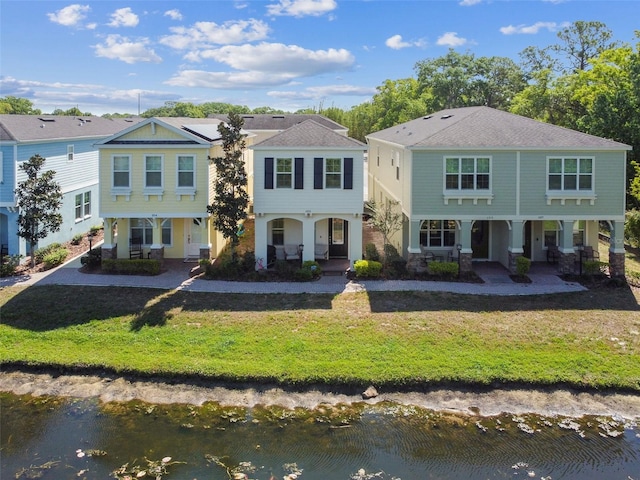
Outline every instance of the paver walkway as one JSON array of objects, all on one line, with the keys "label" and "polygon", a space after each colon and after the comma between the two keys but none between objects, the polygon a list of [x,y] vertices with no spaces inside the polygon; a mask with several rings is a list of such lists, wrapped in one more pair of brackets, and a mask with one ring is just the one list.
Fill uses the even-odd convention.
[{"label": "paver walkway", "polygon": [[169,269],[158,276],[142,276],[90,274],[80,272],[80,260],[77,258],[53,270],[26,276],[0,278],[0,287],[15,285],[75,285],[98,286],[122,286],[156,288],[169,290],[175,289],[198,292],[267,294],[290,293],[326,293],[337,294],[345,292],[370,291],[432,291],[465,294],[505,296],[547,294],[583,291],[587,289],[578,283],[564,281],[558,275],[540,274],[529,274],[532,282],[527,284],[513,282],[507,274],[492,272],[480,275],[485,283],[480,284],[459,282],[451,282],[400,280],[379,280],[351,281],[342,276],[325,276],[314,282],[236,282],[190,278],[190,271],[196,264],[176,261],[167,262]]}]

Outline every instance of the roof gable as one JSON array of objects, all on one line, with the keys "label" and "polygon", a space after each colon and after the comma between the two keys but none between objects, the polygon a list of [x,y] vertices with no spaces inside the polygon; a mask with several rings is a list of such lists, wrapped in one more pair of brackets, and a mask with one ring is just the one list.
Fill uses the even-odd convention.
[{"label": "roof gable", "polygon": [[[272,131],[283,131],[295,125],[303,122],[307,120],[312,120],[333,130],[340,131],[347,131],[347,128],[320,114],[239,114],[244,121],[243,128],[250,131],[252,130],[259,131],[265,130]],[[209,118],[216,118],[225,121],[228,119],[228,115],[222,114],[212,114]]]},{"label": "roof gable", "polygon": [[384,141],[415,149],[428,148],[488,148],[543,149],[596,149],[629,150],[629,146],[621,143],[546,123],[488,107],[480,106],[444,110],[368,135],[366,139],[372,139]]},{"label": "roof gable", "polygon": [[83,116],[79,117],[71,116],[35,115],[18,115],[2,114],[0,118],[0,140],[23,142],[51,141],[63,139],[88,138],[103,138],[125,129],[142,121],[141,117],[121,118],[108,118],[92,116]]},{"label": "roof gable", "polygon": [[357,149],[362,150],[366,149],[366,145],[359,141],[338,133],[331,129],[318,123],[314,120],[308,119],[289,128],[251,147],[255,149],[270,148],[327,148],[350,149]]}]

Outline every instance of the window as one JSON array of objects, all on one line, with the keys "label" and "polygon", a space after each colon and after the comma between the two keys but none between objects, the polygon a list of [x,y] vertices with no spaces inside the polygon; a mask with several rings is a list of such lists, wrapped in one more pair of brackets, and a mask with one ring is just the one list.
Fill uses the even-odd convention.
[{"label": "window", "polygon": [[420,244],[429,247],[450,247],[455,245],[455,235],[457,226],[455,221],[449,220],[428,220],[422,222],[420,230]]},{"label": "window", "polygon": [[593,191],[593,158],[584,158],[568,157],[566,158],[548,158],[548,190],[577,191]]},{"label": "window", "polygon": [[339,158],[327,158],[325,161],[325,188],[329,189],[338,188],[342,188],[342,160]]},{"label": "window", "polygon": [[276,188],[292,188],[293,162],[291,158],[276,158]]},{"label": "window", "polygon": [[145,187],[162,187],[162,157],[157,155],[149,155],[145,157]]},{"label": "window", "polygon": [[192,156],[185,156],[179,155],[177,158],[177,186],[180,188],[191,188],[195,187],[195,158]]},{"label": "window", "polygon": [[284,219],[280,218],[272,221],[272,245],[284,245]]},{"label": "window", "polygon": [[544,221],[543,225],[544,247],[548,247],[552,245],[558,245],[559,235],[559,229],[557,221]]},{"label": "window", "polygon": [[586,223],[583,219],[578,221],[574,222],[573,229],[573,246],[583,246],[585,237],[585,225]]},{"label": "window", "polygon": [[[144,218],[132,218],[130,221],[130,238],[140,238],[143,245],[149,246],[153,244],[153,226],[152,222]],[[172,223],[171,219],[167,219],[162,222],[161,240],[163,245],[172,245]]]},{"label": "window", "polygon": [[447,157],[445,161],[445,190],[490,190],[490,157]]},{"label": "window", "polygon": [[91,193],[92,192],[88,191],[83,193],[77,194],[75,197],[75,221],[81,221],[87,218],[91,217]]},{"label": "window", "polygon": [[72,162],[74,159],[74,145],[68,145],[67,148],[67,160],[68,162]]},{"label": "window", "polygon": [[113,156],[113,187],[118,188],[126,188],[130,187],[130,156]]}]

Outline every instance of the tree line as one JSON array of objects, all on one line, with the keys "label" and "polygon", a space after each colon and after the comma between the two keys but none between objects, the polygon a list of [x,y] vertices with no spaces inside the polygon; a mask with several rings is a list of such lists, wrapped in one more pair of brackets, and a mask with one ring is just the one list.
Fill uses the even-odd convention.
[{"label": "tree line", "polygon": [[[370,100],[349,109],[319,106],[300,110],[293,113],[319,113],[348,128],[351,137],[364,141],[366,135],[442,109],[484,105],[628,144],[634,148],[628,157],[627,203],[629,208],[640,208],[640,73],[640,31],[635,32],[635,45],[614,42],[612,33],[604,23],[596,21],[577,21],[557,32],[557,42],[543,48],[530,46],[519,53],[519,63],[507,57],[477,56],[470,52],[460,53],[450,49],[445,55],[416,62],[414,68],[415,76],[384,82]],[[168,102],[161,107],[146,110],[141,116],[178,116],[204,118],[212,114],[276,114],[291,113],[265,106],[256,108],[220,102],[209,102],[198,105],[185,102]],[[41,114],[27,98],[0,97],[0,113]],[[65,111],[57,110],[52,114],[67,115],[83,115],[77,107]],[[128,116],[129,114],[112,113],[104,117]]]}]

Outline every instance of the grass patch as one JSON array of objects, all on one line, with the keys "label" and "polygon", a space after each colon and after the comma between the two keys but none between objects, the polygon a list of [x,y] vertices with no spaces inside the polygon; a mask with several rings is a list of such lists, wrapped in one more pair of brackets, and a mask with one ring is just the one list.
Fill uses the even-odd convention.
[{"label": "grass patch", "polygon": [[439,292],[376,292],[333,295],[254,295],[202,293],[135,288],[100,288],[75,286],[10,287],[0,290],[0,364],[105,368],[116,372],[177,376],[199,375],[215,379],[309,384],[319,382],[334,384],[418,385],[457,382],[478,385],[509,383],[537,385],[564,384],[578,387],[640,390],[640,319],[637,296],[627,287],[564,294],[524,297],[465,296]]}]

